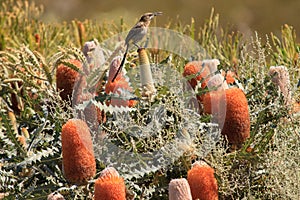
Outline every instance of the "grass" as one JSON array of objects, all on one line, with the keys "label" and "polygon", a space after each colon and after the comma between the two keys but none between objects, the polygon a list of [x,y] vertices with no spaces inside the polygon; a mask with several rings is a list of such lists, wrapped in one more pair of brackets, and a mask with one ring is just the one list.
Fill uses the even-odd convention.
[{"label": "grass", "polygon": [[[300,46],[296,41],[296,34],[292,26],[282,25],[281,39],[272,34],[261,36],[257,33],[251,38],[246,38],[241,34],[219,26],[219,16],[212,11],[211,15],[201,27],[195,27],[195,18],[187,25],[171,21],[166,27],[188,35],[199,43],[212,57],[221,60],[220,69],[234,71],[243,86],[249,105],[251,124],[251,136],[239,150],[230,151],[226,139],[222,138],[205,156],[199,156],[198,151],[201,146],[201,135],[188,146],[189,151],[169,165],[158,170],[145,167],[142,177],[127,177],[125,182],[130,191],[136,195],[136,199],[167,199],[167,186],[171,178],[185,177],[191,163],[196,159],[203,159],[215,169],[219,187],[219,199],[297,199],[300,195],[300,142],[299,115],[292,113],[292,107],[284,105],[283,97],[268,75],[268,68],[273,65],[283,65],[288,68],[291,81],[293,98],[299,101],[299,90],[296,86],[299,78]],[[93,180],[87,186],[70,186],[62,174],[61,164],[62,160],[60,135],[61,127],[66,121],[74,116],[70,103],[61,100],[56,90],[55,75],[56,68],[59,63],[65,63],[68,58],[76,58],[82,61],[85,59],[80,51],[84,42],[94,38],[101,42],[116,34],[126,30],[130,27],[122,19],[114,24],[103,23],[99,25],[97,22],[88,20],[82,22],[75,20],[69,23],[46,24],[40,20],[44,9],[26,1],[6,0],[0,8],[0,145],[1,162],[0,167],[0,193],[6,193],[5,199],[45,199],[50,192],[58,191],[68,199],[81,199],[90,198],[93,191]],[[148,151],[173,138],[172,132],[179,127],[171,123],[168,129],[162,130],[158,135],[147,140],[134,138],[135,144],[120,130],[112,134],[117,143],[127,148],[142,152]],[[176,106],[180,99],[170,100],[174,98],[174,94],[163,87],[158,90],[159,94],[155,103],[166,105],[168,114],[176,119],[179,125],[182,121],[182,115]],[[143,115],[149,111],[149,103],[140,103],[140,113],[132,114],[133,123],[144,124]],[[182,72],[186,60],[175,56],[171,63],[175,71]],[[159,63],[170,54],[167,52],[159,51]],[[97,173],[104,168],[102,160],[97,159]],[[114,130],[113,123],[103,126],[108,130]],[[205,122],[208,116],[201,116],[198,122]],[[128,58],[132,63],[135,59],[133,54]],[[26,141],[20,142],[20,135]],[[195,120],[193,116],[188,116],[191,120]],[[11,116],[13,112],[17,121]]]}]

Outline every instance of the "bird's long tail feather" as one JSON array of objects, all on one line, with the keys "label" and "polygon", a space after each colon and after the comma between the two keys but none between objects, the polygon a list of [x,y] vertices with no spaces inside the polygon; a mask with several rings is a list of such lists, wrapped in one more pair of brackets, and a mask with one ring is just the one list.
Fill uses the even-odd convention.
[{"label": "bird's long tail feather", "polygon": [[120,65],[113,79],[112,80],[113,83],[114,81],[122,69],[123,65],[124,65],[128,50],[129,45],[126,45],[126,50],[124,54]]}]

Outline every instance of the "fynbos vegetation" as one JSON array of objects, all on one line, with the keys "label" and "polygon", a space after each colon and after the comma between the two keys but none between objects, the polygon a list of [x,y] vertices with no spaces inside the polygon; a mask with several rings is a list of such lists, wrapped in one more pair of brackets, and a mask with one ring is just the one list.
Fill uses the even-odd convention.
[{"label": "fynbos vegetation", "polygon": [[[155,89],[151,90],[151,95],[143,95],[143,91],[135,81],[139,63],[136,52],[130,51],[124,66],[128,72],[119,82],[106,89],[109,78],[106,72],[119,59],[116,53],[99,46],[105,40],[130,28],[123,20],[110,24],[104,22],[100,24],[89,20],[49,24],[40,20],[44,9],[26,1],[7,0],[1,3],[0,13],[0,199],[46,199],[49,194],[49,199],[56,195],[66,199],[101,199],[101,195],[111,196],[116,190],[120,198],[135,199],[169,199],[169,188],[180,193],[176,185],[181,185],[189,199],[201,193],[193,188],[204,188],[217,199],[297,199],[300,195],[300,163],[299,90],[297,86],[299,77],[300,55],[300,45],[297,41],[295,31],[292,26],[283,25],[280,38],[272,34],[261,37],[257,32],[252,38],[246,38],[241,34],[219,26],[219,16],[212,10],[211,15],[201,27],[195,27],[194,19],[188,24],[184,25],[179,22],[171,22],[164,27],[193,38],[205,51],[205,56],[199,54],[194,58],[184,58],[162,49],[150,48],[143,49],[144,57],[148,53]],[[230,111],[240,110],[233,107],[239,96],[225,94],[235,91],[241,93],[246,115],[240,122],[239,115],[220,113],[206,113],[202,98],[210,92],[204,85],[205,79],[216,74],[223,74],[228,85],[223,90],[224,98],[236,97],[230,104]],[[70,169],[82,170],[82,166],[72,166],[72,163],[85,163],[86,157],[79,152],[77,156],[82,160],[74,162],[69,158],[62,156],[72,156],[71,147],[62,146],[62,138],[65,144],[80,144],[80,151],[89,153],[90,173],[76,176]],[[207,55],[220,61],[214,73],[199,77],[203,71],[203,64],[187,75],[184,71],[188,61],[208,59]],[[227,133],[222,132],[218,117],[223,115],[226,119],[226,127],[232,131],[231,120],[238,121],[238,128],[247,131],[247,135],[242,139],[232,142]],[[76,80],[73,93],[69,91],[62,97],[62,91],[65,87],[57,87],[57,73],[66,73],[69,77],[60,81]],[[191,195],[187,183],[197,184],[202,168],[208,168],[213,187],[210,192],[209,184],[191,187]],[[115,149],[105,148],[109,143],[137,157],[120,157]],[[200,104],[191,109],[186,105],[186,95],[194,96]],[[288,86],[283,86],[285,80],[280,80],[283,76],[271,66],[283,66],[285,77],[289,76]],[[90,130],[77,129],[63,124],[73,123],[74,127],[81,124],[87,125]],[[117,169],[105,176],[100,172],[111,165]],[[194,162],[208,163],[191,176],[198,166],[191,167]],[[96,46],[84,51],[84,43],[92,40]],[[103,68],[97,68],[97,61],[104,58]],[[83,135],[84,131],[91,134],[88,141]],[[68,141],[68,136],[71,132],[74,141]],[[208,133],[217,140],[209,141]],[[119,159],[125,161],[119,165],[115,165]],[[93,141],[93,147],[84,145],[91,144],[91,137]],[[64,168],[63,163],[68,163],[68,169]],[[172,72],[178,76],[167,76]],[[165,80],[169,81],[167,85],[163,84]],[[192,88],[187,82],[193,82]],[[188,88],[183,93],[181,88]],[[80,68],[77,62],[82,62]],[[214,92],[218,92],[217,85]]]}]

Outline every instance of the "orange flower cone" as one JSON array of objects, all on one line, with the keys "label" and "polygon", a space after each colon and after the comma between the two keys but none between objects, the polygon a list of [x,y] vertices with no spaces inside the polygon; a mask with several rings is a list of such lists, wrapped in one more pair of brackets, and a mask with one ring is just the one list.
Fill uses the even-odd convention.
[{"label": "orange flower cone", "polygon": [[214,169],[212,168],[204,162],[200,161],[201,162],[196,162],[188,172],[187,179],[190,186],[193,200],[199,199],[204,200],[217,200],[218,198],[218,188],[217,181],[214,176]]},{"label": "orange flower cone", "polygon": [[224,91],[229,88],[228,87],[227,82],[225,82],[224,78],[221,74],[217,74],[209,78],[209,79],[207,83],[208,88],[213,91],[211,91],[202,95],[201,96],[201,101],[200,101],[203,105],[203,109],[204,113],[211,114],[219,114],[224,112],[224,109],[222,109],[222,106],[224,106],[226,102],[225,101],[225,93]]},{"label": "orange flower cone", "polygon": [[[205,93],[205,94],[201,96],[201,101],[203,105],[203,112],[207,114],[215,114],[220,112],[220,108],[219,110],[220,105],[219,105],[223,97],[224,99],[225,97],[221,92],[215,91],[210,91],[212,92]],[[214,105],[214,109],[213,107]]]},{"label": "orange flower cone", "polygon": [[70,183],[75,184],[81,185],[86,183],[90,179],[94,177],[96,172],[96,164],[94,156],[93,145],[91,136],[87,125],[84,121],[77,119],[70,119],[62,128],[62,135],[61,133],[62,142],[63,169],[65,177]]},{"label": "orange flower cone", "polygon": [[235,83],[235,79],[237,76],[234,72],[230,71],[230,70],[226,72],[222,70],[221,73],[223,77],[225,77],[227,84],[233,84]]},{"label": "orange flower cone", "polygon": [[[62,90],[60,93],[60,95],[63,100],[67,100],[71,99],[72,94],[74,85],[79,75],[79,73],[69,67],[62,64],[61,64],[57,67],[56,76],[56,80],[57,88],[58,90]],[[80,61],[74,59],[67,61],[73,64],[80,69],[82,69],[82,65]]]},{"label": "orange flower cone", "polygon": [[119,175],[117,171],[113,168],[106,168],[106,169],[102,171],[101,176],[97,179],[95,183],[94,200],[125,200],[126,198],[126,191],[125,184],[123,178],[119,177]]},{"label": "orange flower cone", "polygon": [[[211,75],[215,74],[217,67],[220,63],[219,60],[215,59],[211,59],[209,60],[197,61],[193,61],[186,64],[184,68],[184,71],[183,76],[185,77],[189,77],[188,79],[190,79],[189,82],[191,85],[193,89],[195,89],[199,81],[201,81],[201,88],[204,89],[208,86],[208,83],[210,79]],[[199,102],[202,102],[204,97],[203,93],[202,95],[198,95],[196,96]],[[197,75],[195,78],[190,78],[189,76],[194,76]]]},{"label": "orange flower cone", "polygon": [[[116,74],[118,70],[121,63],[121,59],[123,59],[119,56],[115,57],[111,62],[108,76],[108,81],[112,81]],[[120,80],[118,79],[122,79],[124,78],[122,69],[117,75],[115,79],[115,81]]]},{"label": "orange flower cone", "polygon": [[293,104],[292,111],[294,113],[299,113],[300,111],[300,102],[296,102]]},{"label": "orange flower cone", "polygon": [[225,78],[226,76],[226,80],[227,84],[233,84],[235,81],[236,74],[235,73],[231,71],[227,71]]},{"label": "orange flower cone", "polygon": [[17,135],[17,138],[20,144],[25,148],[27,147],[27,144],[26,139],[23,135],[19,135],[18,137]]},{"label": "orange flower cone", "polygon": [[[111,93],[116,94],[121,96],[125,93],[131,93],[132,91],[132,89],[129,84],[125,77],[123,76],[122,71],[119,73],[113,83],[112,81],[114,77],[117,72],[118,68],[120,65],[121,61],[121,57],[117,57],[115,58],[114,58],[110,66],[108,81],[106,85],[105,86],[105,90],[106,94],[110,94]],[[121,99],[113,98],[109,103],[114,106],[132,107],[135,106],[136,102],[135,100],[125,100]]]},{"label": "orange flower cone", "polygon": [[190,187],[187,180],[184,178],[180,178],[182,179],[174,179],[170,181],[169,186],[169,200],[192,200],[192,197]]},{"label": "orange flower cone", "polygon": [[241,89],[237,88],[231,88],[226,90],[225,89],[226,103],[226,109],[223,109],[220,107],[214,110],[214,113],[212,113],[212,102],[216,102],[217,106],[222,106],[222,101],[224,101],[224,95],[222,95],[222,92],[214,91],[204,95],[203,101],[204,111],[207,113],[215,115],[219,124],[223,122],[225,118],[224,124],[222,130],[222,134],[227,136],[229,143],[239,146],[248,138],[250,137],[250,117],[248,107],[248,103],[246,97],[244,93]]},{"label": "orange flower cone", "polygon": [[240,146],[246,139],[250,137],[250,118],[247,99],[244,93],[241,89],[237,88],[230,88],[232,89],[225,90],[226,94],[226,116],[224,125],[222,130],[222,134],[227,136],[228,141],[233,144]]},{"label": "orange flower cone", "polygon": [[[183,76],[186,77],[196,75],[198,76],[195,77],[188,80],[191,85],[194,90],[195,88],[198,83],[198,81],[202,81],[201,80],[206,78],[210,73],[208,66],[203,69],[201,61],[193,61],[188,63],[187,63],[184,68]],[[205,80],[201,83],[201,87],[204,88],[206,87],[206,80]],[[198,75],[196,74],[200,74]]]}]

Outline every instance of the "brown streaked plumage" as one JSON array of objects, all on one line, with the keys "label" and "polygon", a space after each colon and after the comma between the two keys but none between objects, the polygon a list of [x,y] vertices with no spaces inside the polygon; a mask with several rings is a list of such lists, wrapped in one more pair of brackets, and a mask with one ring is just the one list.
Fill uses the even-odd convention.
[{"label": "brown streaked plumage", "polygon": [[162,12],[156,12],[152,13],[146,13],[142,15],[140,19],[133,27],[129,32],[125,40],[125,44],[126,48],[124,55],[119,68],[116,73],[113,79],[112,80],[113,83],[118,74],[121,70],[124,64],[129,48],[132,44],[138,47],[137,43],[143,39],[146,35],[151,21],[155,16],[162,15]]}]

